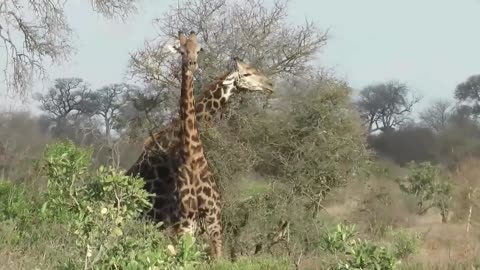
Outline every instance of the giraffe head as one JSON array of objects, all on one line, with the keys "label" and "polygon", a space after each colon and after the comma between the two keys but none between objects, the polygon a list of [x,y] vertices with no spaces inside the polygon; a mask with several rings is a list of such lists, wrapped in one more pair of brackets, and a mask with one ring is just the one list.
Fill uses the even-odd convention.
[{"label": "giraffe head", "polygon": [[194,71],[198,67],[197,60],[198,55],[203,49],[197,42],[196,32],[191,31],[188,38],[183,32],[179,31],[178,36],[181,45],[177,47],[173,47],[174,50],[182,55],[182,64],[187,66],[189,71]]},{"label": "giraffe head", "polygon": [[247,64],[243,61],[237,57],[235,57],[234,60],[236,63],[236,67],[238,75],[238,80],[237,78],[236,84],[237,88],[242,91],[262,91],[268,93],[266,94],[271,94],[273,91],[273,85],[272,80],[265,75],[258,71],[254,67]]}]

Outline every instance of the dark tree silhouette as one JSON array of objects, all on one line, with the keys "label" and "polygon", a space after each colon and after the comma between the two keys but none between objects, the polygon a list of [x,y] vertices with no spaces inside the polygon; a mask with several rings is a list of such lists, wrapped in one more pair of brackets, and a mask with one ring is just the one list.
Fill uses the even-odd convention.
[{"label": "dark tree silhouette", "polygon": [[408,118],[409,113],[411,113],[413,106],[420,101],[420,97],[409,97],[409,90],[406,85],[395,81],[388,81],[390,82],[370,85],[361,90],[360,94],[360,98],[357,104],[360,111],[367,123],[369,132],[380,130],[384,132],[388,132],[393,130],[399,125],[403,124]]},{"label": "dark tree silhouette", "polygon": [[480,113],[480,74],[471,76],[465,81],[457,85],[455,92],[455,97],[459,102],[463,103],[463,105],[471,107],[471,114],[477,117]]},{"label": "dark tree silhouette", "polygon": [[57,130],[58,131],[66,127],[69,117],[75,117],[83,113],[88,113],[90,109],[86,107],[85,101],[90,91],[89,85],[80,78],[60,78],[55,80],[54,86],[53,86],[44,94],[40,93],[36,93],[36,97],[40,103],[40,108],[54,123]]},{"label": "dark tree silhouette", "polygon": [[430,128],[438,132],[444,130],[447,126],[449,122],[452,115],[452,105],[450,101],[440,100],[430,103],[430,106],[420,113],[420,118],[422,122],[423,126]]},{"label": "dark tree silhouette", "polygon": [[130,90],[135,88],[135,86],[130,85],[122,83],[117,84],[113,84],[107,85],[95,91],[88,94],[87,97],[85,106],[88,107],[89,113],[100,116],[102,120],[105,130],[105,135],[108,140],[111,140],[111,133],[112,129],[120,114],[122,106],[124,106],[126,101],[126,95]]}]

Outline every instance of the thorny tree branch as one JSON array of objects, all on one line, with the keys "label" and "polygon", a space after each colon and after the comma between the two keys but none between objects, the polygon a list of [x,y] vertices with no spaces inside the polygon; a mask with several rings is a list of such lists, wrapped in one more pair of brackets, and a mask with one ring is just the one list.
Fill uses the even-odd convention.
[{"label": "thorny tree branch", "polygon": [[154,82],[167,88],[173,87],[178,88],[178,74],[179,70],[178,55],[166,53],[165,45],[168,40],[175,39],[178,30],[188,31],[193,30],[197,31],[201,44],[207,50],[201,55],[203,66],[197,73],[197,80],[196,87],[203,89],[214,77],[223,72],[230,65],[229,61],[232,57],[237,56],[246,60],[264,72],[276,76],[293,75],[300,74],[306,70],[313,57],[326,42],[328,34],[320,32],[314,24],[310,22],[294,27],[290,26],[286,19],[288,14],[287,1],[276,1],[272,8],[266,8],[262,0],[245,0],[241,1],[225,0],[182,0],[154,22],[159,28],[159,42],[146,42],[145,48],[133,54],[130,64],[130,74],[147,82]]},{"label": "thorny tree branch", "polygon": [[90,0],[94,10],[100,13],[108,18],[113,18],[118,17],[124,20],[128,17],[128,15],[132,13],[137,11],[136,2],[139,2],[136,0]]},{"label": "thorny tree branch", "polygon": [[[69,25],[64,12],[67,0],[0,0],[0,42],[3,43],[5,60],[4,73],[4,78],[8,91],[25,97],[34,78],[44,78],[46,74],[45,66],[47,62],[58,63],[65,61],[74,50],[71,43],[72,30]],[[123,19],[131,12],[135,11],[135,0],[91,0],[94,9],[107,17],[114,17],[118,15]]]}]

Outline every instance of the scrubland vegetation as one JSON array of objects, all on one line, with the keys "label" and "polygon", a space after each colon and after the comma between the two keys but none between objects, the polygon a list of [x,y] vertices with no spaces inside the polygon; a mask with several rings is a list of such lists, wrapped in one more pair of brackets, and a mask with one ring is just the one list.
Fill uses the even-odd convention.
[{"label": "scrubland vegetation", "polygon": [[[456,102],[436,101],[423,112],[419,120],[413,120],[411,112],[420,99],[407,85],[394,81],[367,86],[361,90],[359,99],[353,99],[353,88],[309,61],[326,42],[326,35],[311,23],[290,28],[286,26],[287,7],[282,1],[267,9],[260,1],[227,2],[218,0],[192,1],[181,2],[192,9],[171,8],[158,20],[166,36],[175,34],[178,29],[196,29],[199,24],[204,25],[199,35],[209,45],[199,64],[202,68],[198,75],[197,90],[203,89],[229,66],[226,55],[232,52],[246,58],[260,70],[272,75],[275,80],[275,92],[272,100],[259,93],[238,92],[214,125],[201,125],[201,134],[207,157],[222,191],[225,231],[225,259],[212,263],[208,262],[204,237],[185,237],[174,243],[154,224],[142,220],[141,211],[150,207],[140,178],[127,177],[122,174],[137,159],[144,137],[166,125],[177,112],[179,87],[174,75],[178,67],[173,56],[163,53],[161,44],[153,43],[133,54],[129,69],[133,76],[141,77],[142,85],[114,84],[95,90],[82,78],[58,78],[47,93],[36,93],[42,115],[16,111],[1,113],[0,121],[0,269],[314,269],[480,269],[480,124],[478,117],[480,75],[469,77],[451,92]],[[94,1],[107,15],[116,10],[108,7],[109,1]]]}]

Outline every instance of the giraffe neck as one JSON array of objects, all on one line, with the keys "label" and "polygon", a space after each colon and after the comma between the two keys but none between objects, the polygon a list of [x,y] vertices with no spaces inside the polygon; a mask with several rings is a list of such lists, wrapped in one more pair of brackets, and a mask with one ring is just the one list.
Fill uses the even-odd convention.
[{"label": "giraffe neck", "polygon": [[[210,121],[213,119],[217,112],[224,108],[227,104],[231,96],[235,93],[236,88],[236,81],[238,78],[238,72],[236,71],[226,73],[210,86],[195,102],[196,122],[206,121]],[[144,146],[147,149],[156,149],[162,151],[167,151],[175,145],[181,137],[177,132],[181,132],[183,124],[179,125],[177,120],[179,120],[183,123],[185,122],[181,119],[178,118],[173,120],[169,127],[159,132],[155,133],[153,137],[149,136],[144,142]],[[180,111],[182,114],[182,109],[183,99],[181,99]],[[182,90],[183,88],[183,76],[182,74]],[[185,144],[182,138],[182,144],[185,145]],[[193,96],[193,90],[191,92]]]},{"label": "giraffe neck", "polygon": [[183,157],[186,162],[192,162],[194,157],[195,152],[194,149],[201,150],[201,145],[197,127],[196,119],[195,114],[195,100],[193,94],[193,72],[189,70],[187,66],[182,66],[182,81],[180,103],[180,122],[181,130],[180,128],[181,135],[180,135],[182,146],[182,151]]},{"label": "giraffe neck", "polygon": [[224,107],[228,102],[230,98],[233,94],[236,88],[236,84],[235,83],[238,78],[238,72],[234,71],[235,72],[229,72],[219,78],[219,80],[211,86],[205,91],[203,96],[197,100],[196,105],[196,115],[197,121],[208,120],[213,119],[214,115]]}]

